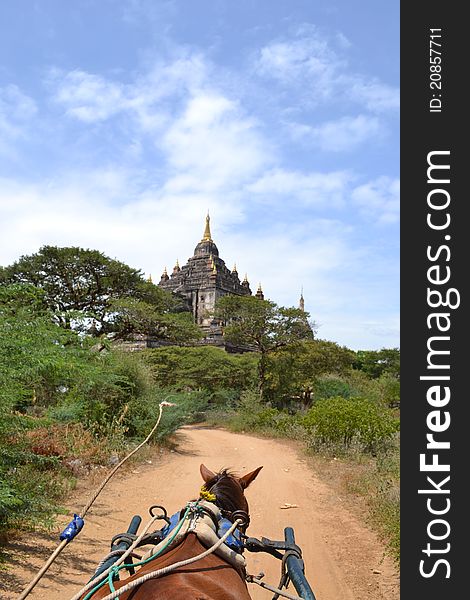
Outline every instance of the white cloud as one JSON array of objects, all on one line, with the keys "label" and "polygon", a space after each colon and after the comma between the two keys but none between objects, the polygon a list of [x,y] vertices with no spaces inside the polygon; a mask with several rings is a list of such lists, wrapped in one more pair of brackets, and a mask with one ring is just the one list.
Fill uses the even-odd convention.
[{"label": "white cloud", "polygon": [[375,78],[371,78],[352,69],[347,59],[348,40],[338,33],[335,38],[329,39],[312,26],[304,26],[288,39],[272,41],[260,50],[255,60],[255,71],[263,76],[277,81],[292,92],[293,86],[297,88],[294,101],[301,104],[300,108],[316,105],[323,102],[356,102],[372,112],[380,113],[398,109],[399,103],[399,93],[397,88],[386,84]]},{"label": "white cloud", "polygon": [[136,121],[144,132],[152,132],[166,123],[174,110],[179,104],[177,99],[186,98],[208,83],[211,67],[201,54],[181,51],[181,55],[169,61],[156,60],[148,71],[136,75],[132,81],[125,83],[81,70],[76,70],[66,73],[58,69],[51,69],[47,79],[47,84],[56,103],[64,107],[66,115],[87,123],[104,121],[120,113],[125,113]]},{"label": "white cloud", "polygon": [[26,95],[15,85],[10,84],[0,88],[0,153],[9,154],[11,155],[14,151],[10,142],[17,139],[25,136],[31,119],[36,115],[37,111],[36,104],[33,99]]},{"label": "white cloud", "polygon": [[[341,344],[356,350],[389,348],[399,346],[400,323],[399,316],[395,313],[390,314],[384,311],[378,320],[372,322],[369,315],[361,311],[355,314],[353,318],[349,315],[339,312],[322,312],[319,316],[319,324],[318,337],[336,340],[341,340]],[[329,333],[325,336],[325,332]]]},{"label": "white cloud", "polygon": [[344,204],[347,185],[352,180],[352,175],[346,171],[339,171],[327,173],[315,172],[305,174],[301,172],[290,171],[279,168],[267,172],[253,183],[247,186],[248,192],[255,193],[268,202],[272,202],[274,198],[281,196],[288,198],[292,201],[297,200],[306,205],[339,208]]},{"label": "white cloud", "polygon": [[357,187],[352,191],[352,199],[355,205],[358,206],[362,214],[366,217],[376,221],[380,224],[385,224],[396,223],[399,219],[399,210],[400,184],[399,180],[384,176],[377,179]]},{"label": "white cloud", "polygon": [[353,82],[348,81],[348,86],[350,83],[350,93],[352,98],[360,103],[363,103],[370,111],[378,113],[385,112],[391,110],[398,110],[400,102],[399,91],[398,89],[375,80],[369,81],[357,77]]},{"label": "white cloud", "polygon": [[166,152],[168,164],[179,173],[166,184],[171,189],[214,190],[228,186],[234,188],[255,175],[269,159],[270,151],[257,131],[255,122],[244,115],[238,104],[220,94],[214,93],[200,93],[189,100],[183,113],[169,128],[163,138],[163,147]]},{"label": "white cloud", "polygon": [[66,114],[85,122],[91,122],[104,120],[118,113],[125,107],[126,101],[123,85],[108,81],[102,77],[79,70],[75,70],[63,75],[56,71],[51,74],[52,79],[56,81],[57,85],[55,100],[66,108]]},{"label": "white cloud", "polygon": [[327,152],[340,152],[353,150],[358,146],[369,140],[378,136],[382,133],[383,129],[379,119],[365,115],[359,115],[355,117],[345,117],[335,120],[326,122],[316,127],[297,123],[292,123],[288,124],[292,136],[296,139],[301,139]]},{"label": "white cloud", "polygon": [[9,114],[12,119],[20,121],[27,120],[36,114],[37,108],[33,99],[26,95],[16,86],[16,85],[10,84],[0,89],[0,108],[1,114]]},{"label": "white cloud", "polygon": [[325,100],[331,96],[340,70],[346,66],[345,61],[341,59],[331,47],[326,39],[319,34],[315,29],[311,29],[310,35],[286,41],[275,41],[263,47],[260,51],[255,64],[256,71],[265,76],[270,77],[290,86],[296,82],[305,87],[305,92],[311,97],[311,101],[315,102],[321,99]]}]

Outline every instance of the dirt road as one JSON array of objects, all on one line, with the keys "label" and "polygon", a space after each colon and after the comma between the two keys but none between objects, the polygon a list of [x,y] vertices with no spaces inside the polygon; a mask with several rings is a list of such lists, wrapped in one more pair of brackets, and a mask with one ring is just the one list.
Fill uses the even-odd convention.
[{"label": "dirt road", "polygon": [[[107,553],[111,537],[116,533],[125,531],[133,514],[141,514],[146,522],[148,506],[157,503],[165,505],[172,514],[198,493],[201,482],[199,466],[202,461],[212,470],[230,466],[242,474],[263,464],[263,470],[247,492],[251,515],[250,535],[282,539],[284,526],[294,526],[297,542],[303,549],[307,575],[318,600],[394,600],[399,598],[396,573],[390,560],[383,555],[383,548],[374,534],[349,511],[333,489],[307,466],[305,459],[291,444],[232,433],[222,430],[193,427],[182,428],[178,434],[178,449],[174,452],[165,452],[156,459],[112,480],[96,502],[88,516],[86,526],[80,535],[62,554],[29,597],[33,600],[67,600],[86,582],[101,558]],[[14,544],[17,555],[10,575],[1,575],[0,598],[13,599],[34,575],[55,546],[57,538],[31,535],[28,541],[18,541]],[[266,574],[265,581],[277,585],[280,563],[267,555],[247,555],[249,572],[255,574],[262,570]],[[70,510],[80,510],[91,492],[91,489],[78,489]],[[253,600],[269,600],[272,594],[256,586],[249,585]],[[280,509],[287,504],[295,504],[296,508]]]}]

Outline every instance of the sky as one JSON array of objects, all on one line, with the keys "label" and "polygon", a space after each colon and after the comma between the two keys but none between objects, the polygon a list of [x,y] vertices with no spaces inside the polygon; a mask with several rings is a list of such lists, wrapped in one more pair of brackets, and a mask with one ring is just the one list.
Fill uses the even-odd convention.
[{"label": "sky", "polygon": [[399,2],[395,0],[102,0],[3,0],[0,4],[0,265],[7,265],[47,244],[97,249],[159,280],[163,268],[186,263],[203,234],[206,212],[210,211],[212,236],[224,261],[248,276],[253,292],[260,282],[266,297],[283,306],[297,306],[302,288],[306,307],[317,326],[318,336],[358,350],[399,346]]}]

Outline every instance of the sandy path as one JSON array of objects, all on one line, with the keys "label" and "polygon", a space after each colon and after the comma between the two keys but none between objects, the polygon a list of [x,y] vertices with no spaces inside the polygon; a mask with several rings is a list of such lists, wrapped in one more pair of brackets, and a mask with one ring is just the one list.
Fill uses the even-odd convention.
[{"label": "sandy path", "polygon": [[[140,514],[146,522],[148,506],[157,503],[165,505],[171,515],[198,492],[200,485],[199,464],[203,462],[214,471],[222,467],[232,467],[242,473],[264,466],[257,479],[247,491],[251,515],[250,535],[282,539],[284,526],[294,527],[297,542],[303,550],[307,575],[318,600],[398,600],[397,577],[391,561],[383,556],[383,548],[373,533],[356,519],[343,505],[341,498],[307,466],[304,458],[290,444],[207,428],[185,427],[178,434],[179,450],[173,453],[165,452],[158,461],[135,468],[124,476],[116,477],[103,492],[89,514],[85,528],[80,535],[63,553],[31,594],[31,600],[67,600],[85,583],[99,561],[108,550],[111,537],[116,533],[125,531],[133,514]],[[54,538],[31,536],[36,544],[18,541],[12,546],[21,552],[14,560],[13,574],[1,577],[0,598],[13,599],[34,575],[55,546]],[[247,553],[249,572],[255,574],[262,570],[266,573],[265,581],[277,585],[281,563],[267,555]],[[83,506],[91,490],[80,489],[70,510]],[[253,600],[272,598],[270,593],[251,584],[250,590]],[[298,508],[280,509],[285,503],[296,504]]]}]

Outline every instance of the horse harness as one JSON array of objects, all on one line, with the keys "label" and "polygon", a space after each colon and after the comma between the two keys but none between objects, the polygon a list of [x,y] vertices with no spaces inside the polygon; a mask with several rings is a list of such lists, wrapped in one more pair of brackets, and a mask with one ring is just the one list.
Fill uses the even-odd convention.
[{"label": "horse harness", "polygon": [[[166,525],[158,531],[144,535],[136,547],[145,546],[150,544],[154,547],[142,557],[138,556],[139,562],[133,565],[131,556],[131,563],[120,567],[128,570],[132,576],[135,572],[134,567],[147,563],[163,555],[180,544],[189,533],[194,533],[205,547],[214,546],[231,528],[233,530],[214,552],[237,570],[242,578],[249,582],[258,584],[268,590],[276,592],[274,598],[279,598],[280,595],[290,598],[300,598],[283,591],[290,582],[289,558],[298,563],[297,571],[303,575],[304,571],[301,549],[295,542],[292,531],[292,539],[278,542],[262,537],[261,540],[246,536],[243,532],[249,524],[249,516],[245,510],[228,511],[220,508],[213,502],[200,499],[188,503],[185,508],[169,517],[165,508],[160,505],[154,505],[148,509],[153,518],[164,520]],[[260,581],[264,574],[254,576],[246,574],[246,563],[243,553],[244,549],[253,552],[265,552],[282,561],[281,578],[277,589]],[[111,545],[111,551],[99,565],[90,581],[96,578],[118,559],[137,539],[136,532],[140,524],[140,516],[139,520],[132,531],[114,536]],[[302,598],[316,600],[309,586],[306,595],[302,594]],[[240,520],[237,527],[233,529],[236,520]],[[161,514],[155,514],[156,509],[160,509]],[[91,598],[93,594],[88,594],[86,598]],[[120,546],[125,549],[116,550]]]}]

